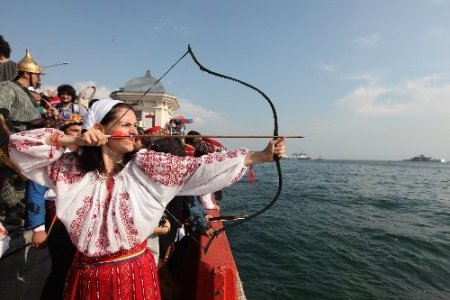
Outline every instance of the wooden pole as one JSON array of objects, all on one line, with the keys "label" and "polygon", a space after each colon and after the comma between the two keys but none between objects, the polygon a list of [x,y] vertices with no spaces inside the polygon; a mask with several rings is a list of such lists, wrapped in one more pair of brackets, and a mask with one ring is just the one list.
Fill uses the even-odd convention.
[{"label": "wooden pole", "polygon": [[287,139],[290,138],[304,138],[304,136],[296,136],[288,135],[284,136],[262,135],[141,135],[137,134],[139,135],[124,136],[114,135],[115,136],[109,135],[106,136],[109,138],[116,138],[118,139],[130,137],[135,137],[168,138],[193,138],[191,139],[200,138],[226,138],[237,139],[244,138],[248,139],[253,138],[282,138],[282,137]]}]

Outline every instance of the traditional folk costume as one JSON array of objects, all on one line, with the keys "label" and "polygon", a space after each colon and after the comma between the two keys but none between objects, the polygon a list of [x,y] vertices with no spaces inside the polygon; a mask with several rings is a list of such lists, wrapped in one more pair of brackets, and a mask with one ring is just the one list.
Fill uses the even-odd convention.
[{"label": "traditional folk costume", "polygon": [[[42,231],[47,231],[47,245],[49,254],[52,262],[50,272],[46,280],[39,299],[62,299],[63,295],[66,275],[72,263],[76,250],[64,225],[57,219],[55,206],[56,194],[49,188],[31,181],[30,180],[27,189],[27,217],[28,229],[32,229],[36,233]],[[57,124],[62,131],[73,125],[82,125],[82,116],[78,114],[73,114],[64,119],[60,117]],[[68,148],[66,152],[70,152]]]},{"label": "traditional folk costume", "polygon": [[158,278],[154,260],[151,251],[146,248],[146,240],[158,223],[168,202],[177,195],[200,195],[219,190],[239,180],[246,171],[244,160],[247,150],[243,149],[222,153],[209,154],[198,158],[173,156],[168,154],[141,149],[130,162],[117,174],[109,179],[96,171],[83,174],[78,166],[80,162],[77,153],[64,153],[64,147],[49,146],[44,142],[50,135],[62,133],[54,129],[38,129],[30,131],[17,133],[10,137],[9,149],[11,158],[20,168],[25,175],[34,181],[52,188],[56,193],[56,211],[58,217],[66,227],[78,252],[73,263],[65,299],[116,299],[160,299]]},{"label": "traditional folk costume", "polygon": [[[37,109],[37,104],[30,91],[14,81],[2,81],[0,84],[0,112],[4,117],[10,126],[10,130],[13,132],[29,129],[31,122],[41,118],[41,116]],[[20,221],[17,217],[16,212],[24,209],[18,206],[24,206],[25,191],[26,183],[23,179],[17,172],[16,168],[7,155],[7,150],[8,136],[0,136],[0,199],[6,206],[7,216],[6,223],[11,221],[19,226]],[[31,58],[31,55],[27,49],[26,56],[18,63],[18,70],[24,72],[36,73],[41,74],[41,67]]]}]

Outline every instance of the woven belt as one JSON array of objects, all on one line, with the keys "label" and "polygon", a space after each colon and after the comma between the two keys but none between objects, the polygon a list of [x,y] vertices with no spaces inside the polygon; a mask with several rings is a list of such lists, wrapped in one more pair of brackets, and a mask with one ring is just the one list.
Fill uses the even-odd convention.
[{"label": "woven belt", "polygon": [[139,256],[143,254],[147,250],[147,246],[146,241],[140,245],[130,250],[124,250],[108,255],[97,257],[89,257],[81,254],[78,266],[76,267],[93,267],[105,264],[111,263],[115,263],[131,259]]}]

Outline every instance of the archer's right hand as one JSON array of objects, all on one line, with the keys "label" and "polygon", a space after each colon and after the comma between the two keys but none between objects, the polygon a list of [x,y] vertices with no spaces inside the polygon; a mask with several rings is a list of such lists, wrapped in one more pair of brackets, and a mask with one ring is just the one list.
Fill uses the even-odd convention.
[{"label": "archer's right hand", "polygon": [[81,136],[77,137],[77,145],[82,146],[100,146],[105,144],[108,142],[108,138],[104,133],[104,132],[98,129],[94,128],[92,128],[81,134]]}]

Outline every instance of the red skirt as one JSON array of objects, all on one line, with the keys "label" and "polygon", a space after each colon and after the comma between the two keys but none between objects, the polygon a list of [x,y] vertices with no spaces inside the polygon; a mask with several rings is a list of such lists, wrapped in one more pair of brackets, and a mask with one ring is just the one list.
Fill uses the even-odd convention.
[{"label": "red skirt", "polygon": [[103,257],[87,257],[78,252],[75,256],[74,261],[68,273],[64,295],[64,300],[87,299],[133,299],[160,300],[161,298],[157,271],[152,253],[146,246],[146,242],[134,249]]}]

